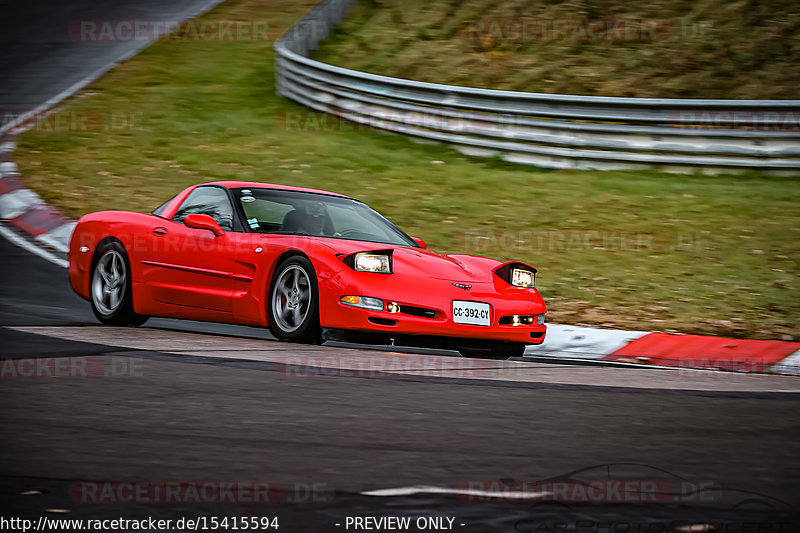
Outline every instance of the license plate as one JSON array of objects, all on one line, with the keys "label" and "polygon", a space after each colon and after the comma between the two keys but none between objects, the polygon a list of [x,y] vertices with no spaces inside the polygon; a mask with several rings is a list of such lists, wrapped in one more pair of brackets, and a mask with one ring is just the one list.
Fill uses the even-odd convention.
[{"label": "license plate", "polygon": [[485,303],[466,301],[453,301],[453,319],[454,323],[486,326],[491,325],[491,306]]}]

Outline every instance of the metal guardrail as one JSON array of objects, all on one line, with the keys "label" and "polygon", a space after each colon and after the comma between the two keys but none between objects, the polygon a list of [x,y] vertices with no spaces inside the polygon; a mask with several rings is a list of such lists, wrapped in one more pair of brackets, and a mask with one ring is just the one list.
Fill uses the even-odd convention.
[{"label": "metal guardrail", "polygon": [[619,169],[659,168],[671,171],[702,170],[708,172],[755,169],[782,174],[797,174],[800,170],[800,100],[739,100],[631,98],[564,95],[492,90],[421,82],[360,72],[315,61],[307,57],[343,18],[355,0],[323,0],[275,43],[277,92],[314,110],[368,126],[449,144],[467,155],[498,156],[505,160],[550,168]]}]

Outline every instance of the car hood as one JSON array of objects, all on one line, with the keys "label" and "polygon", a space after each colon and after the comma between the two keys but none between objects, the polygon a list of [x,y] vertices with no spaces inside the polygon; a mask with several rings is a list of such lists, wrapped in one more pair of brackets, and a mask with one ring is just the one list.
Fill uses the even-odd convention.
[{"label": "car hood", "polygon": [[393,266],[394,272],[399,274],[418,275],[430,278],[459,282],[468,282],[473,283],[484,282],[489,283],[493,282],[491,270],[503,263],[499,261],[476,256],[440,254],[427,249],[383,244],[370,242],[323,238],[315,238],[314,240],[330,249],[337,255],[349,255],[353,253],[393,249]]}]

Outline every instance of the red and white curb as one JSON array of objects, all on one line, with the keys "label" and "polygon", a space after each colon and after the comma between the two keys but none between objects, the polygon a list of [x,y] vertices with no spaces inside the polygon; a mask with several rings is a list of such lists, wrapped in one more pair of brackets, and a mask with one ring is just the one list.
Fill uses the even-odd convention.
[{"label": "red and white curb", "polygon": [[525,356],[542,356],[625,365],[645,366],[664,368],[686,368],[718,371],[791,375],[800,375],[800,343],[787,341],[739,339],[697,335],[671,334],[655,332],[612,330],[584,327],[550,324],[545,343],[539,346],[528,347]]},{"label": "red and white curb", "polygon": [[[67,262],[57,254],[67,254],[69,241],[76,223],[43,201],[39,195],[22,185],[17,167],[10,157],[15,147],[15,143],[9,135],[0,140],[0,219],[8,223],[41,247],[31,245],[25,246],[19,242],[22,238],[5,228],[0,232],[16,244],[23,246],[30,250],[38,248],[34,253],[65,267]],[[49,249],[58,253],[50,253]]]},{"label": "red and white curb", "polygon": [[[746,340],[706,336],[670,334],[653,332],[616,330],[554,324],[549,324],[545,343],[529,347],[524,354],[528,357],[549,358],[560,360],[591,361],[598,363],[666,368],[673,367],[737,372],[800,375],[800,343],[784,341]],[[36,193],[23,186],[16,164],[10,158],[16,144],[12,136],[0,140],[0,218],[16,228],[19,234],[0,225],[0,234],[20,246],[64,268],[69,266],[63,256],[67,252],[70,238],[76,223],[45,203]]]}]

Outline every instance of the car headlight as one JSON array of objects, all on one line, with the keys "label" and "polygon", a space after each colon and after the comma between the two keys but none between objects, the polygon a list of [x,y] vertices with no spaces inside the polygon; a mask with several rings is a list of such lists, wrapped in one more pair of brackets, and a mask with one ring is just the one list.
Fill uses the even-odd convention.
[{"label": "car headlight", "polygon": [[529,270],[518,268],[511,268],[511,284],[518,287],[529,288],[534,287],[535,279],[535,273]]},{"label": "car headlight", "polygon": [[355,254],[354,259],[354,269],[358,271],[391,274],[391,264],[389,254],[381,254],[365,252]]}]

